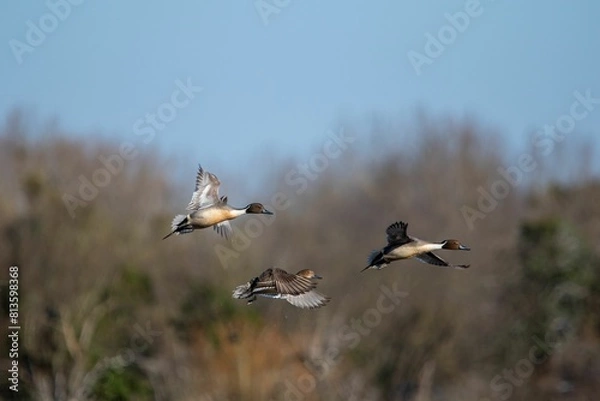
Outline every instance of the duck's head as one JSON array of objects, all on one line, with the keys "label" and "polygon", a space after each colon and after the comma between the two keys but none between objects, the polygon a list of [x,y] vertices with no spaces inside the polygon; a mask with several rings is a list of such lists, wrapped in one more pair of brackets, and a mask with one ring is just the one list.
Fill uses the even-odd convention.
[{"label": "duck's head", "polygon": [[442,242],[442,249],[471,251],[469,247],[461,244],[458,240],[452,239],[447,239]]},{"label": "duck's head", "polygon": [[307,269],[305,269],[298,272],[297,275],[300,276],[310,279],[322,279],[322,276],[317,275],[313,270]]},{"label": "duck's head", "polygon": [[263,214],[272,215],[273,213],[264,208],[264,206],[260,203],[250,203],[246,208],[246,213],[251,214]]}]

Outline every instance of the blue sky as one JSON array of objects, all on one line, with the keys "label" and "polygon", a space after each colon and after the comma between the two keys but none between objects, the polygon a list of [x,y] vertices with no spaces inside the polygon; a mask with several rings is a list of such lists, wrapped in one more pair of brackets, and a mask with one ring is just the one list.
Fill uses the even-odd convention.
[{"label": "blue sky", "polygon": [[[0,112],[4,115],[16,106],[22,106],[43,120],[57,117],[62,127],[79,135],[105,135],[141,143],[133,125],[169,102],[179,80],[204,88],[161,129],[156,131],[151,143],[168,155],[178,154],[184,160],[229,166],[233,157],[244,165],[269,148],[279,155],[299,155],[319,144],[328,129],[335,127],[343,117],[365,118],[374,112],[388,113],[410,124],[418,108],[437,116],[470,116],[506,135],[508,144],[523,145],[527,133],[568,113],[575,90],[590,90],[600,98],[600,23],[600,2],[591,1],[482,1],[465,29],[445,45],[444,50],[417,74],[406,55],[411,51],[425,54],[426,34],[436,35],[448,23],[445,13],[465,12],[467,1],[355,1],[263,0],[276,10],[263,21],[254,1],[153,1],[105,2],[89,0],[71,6],[65,19],[47,17],[55,3],[64,14],[66,0],[43,2],[3,2],[0,6]],[[45,38],[17,58],[13,49],[15,40],[27,45],[28,20],[38,28],[45,22],[49,28]],[[597,136],[600,120],[600,106],[577,124],[576,132]]]}]

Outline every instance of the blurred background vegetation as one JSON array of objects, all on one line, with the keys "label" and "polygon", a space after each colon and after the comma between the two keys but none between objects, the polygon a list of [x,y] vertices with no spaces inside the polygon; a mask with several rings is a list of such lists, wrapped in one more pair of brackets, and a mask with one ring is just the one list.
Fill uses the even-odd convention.
[{"label": "blurred background vegetation", "polygon": [[[196,168],[151,149],[140,149],[95,197],[69,214],[63,195],[78,195],[81,175],[90,179],[102,165],[97,157],[117,154],[120,142],[70,136],[54,124],[39,128],[18,110],[6,117],[0,136],[0,266],[20,266],[21,380],[20,399],[63,400],[537,400],[541,399],[594,400],[600,391],[600,248],[600,183],[592,167],[594,144],[567,138],[547,157],[525,148],[538,164],[492,210],[469,225],[462,212],[466,206],[476,209],[481,193],[501,178],[497,168],[517,165],[517,158],[502,148],[502,136],[470,120],[422,117],[402,125],[381,116],[362,124],[342,120],[339,126],[356,140],[298,194],[285,175],[307,160],[287,160],[268,155],[258,171],[236,171],[235,162],[224,157],[222,166],[203,166],[221,178],[221,190],[236,207],[255,201],[269,203],[276,192],[284,193],[290,204],[270,219],[245,217],[232,223],[241,230],[260,223],[263,231],[244,249],[234,248],[209,229],[163,241],[174,215],[182,212],[189,201]],[[433,241],[456,237],[472,248],[470,253],[441,253],[449,261],[472,264],[469,270],[445,270],[410,261],[393,264],[387,270],[360,272],[371,249],[384,246],[386,225],[398,220],[408,221],[410,234]],[[293,272],[309,267],[325,277],[318,289],[333,298],[325,308],[305,312],[281,301],[260,300],[250,306],[231,298],[231,289],[274,265]],[[364,335],[351,328],[354,321],[365,322],[382,294],[381,285],[406,291],[407,296]],[[7,346],[7,296],[2,296],[1,334]],[[220,245],[232,251],[225,266],[216,251]],[[4,352],[0,355],[3,372],[10,362]],[[2,294],[6,293],[7,273],[2,273]],[[4,386],[3,397],[13,396]]]}]

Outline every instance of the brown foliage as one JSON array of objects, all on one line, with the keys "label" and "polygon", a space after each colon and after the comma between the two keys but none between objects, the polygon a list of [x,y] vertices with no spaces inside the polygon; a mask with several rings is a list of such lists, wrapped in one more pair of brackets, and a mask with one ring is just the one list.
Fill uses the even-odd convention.
[{"label": "brown foliage", "polygon": [[[465,205],[476,209],[481,192],[500,179],[498,168],[512,165],[498,145],[501,138],[468,121],[419,122],[407,135],[395,125],[373,124],[371,133],[352,131],[357,140],[301,191],[285,177],[305,160],[284,162],[269,176],[265,175],[260,190],[229,201],[239,207],[254,199],[268,203],[277,191],[289,198],[289,207],[276,212],[274,220],[260,219],[264,233],[250,240],[246,249],[233,248],[209,230],[161,241],[173,215],[183,211],[196,166],[175,166],[147,150],[126,164],[94,198],[76,209],[73,219],[64,203],[64,194],[78,195],[80,175],[89,178],[102,166],[97,157],[114,154],[119,146],[111,141],[74,139],[55,131],[41,138],[24,127],[22,116],[12,115],[0,136],[0,264],[20,266],[22,337],[23,378],[33,399],[101,399],[96,386],[108,369],[145,383],[155,399],[305,399],[309,400],[360,399],[475,399],[497,396],[489,381],[527,355],[530,339],[513,335],[510,326],[524,316],[536,316],[539,304],[520,303],[523,265],[516,251],[521,221],[553,216],[574,227],[592,253],[598,254],[599,210],[600,185],[591,178],[552,184],[552,171],[542,163],[493,208],[470,227],[462,211]],[[537,399],[567,391],[572,400],[593,399],[597,386],[600,329],[597,321],[589,317],[569,342],[535,370],[523,386],[514,388],[513,399]],[[309,267],[325,277],[318,289],[333,298],[329,305],[316,311],[301,311],[284,302],[261,299],[251,306],[229,299],[230,290],[274,264],[292,272]],[[409,234],[434,241],[455,237],[472,247],[472,252],[443,253],[444,258],[473,266],[465,271],[439,269],[412,261],[397,262],[384,270],[359,273],[370,250],[384,245],[386,225],[398,220],[409,221]],[[409,295],[377,324],[356,334],[352,321],[368,322],[370,310],[377,309],[382,284],[395,285]],[[245,171],[219,172],[220,166],[204,166],[222,177],[224,193],[244,180]],[[229,247],[232,256],[226,269],[216,251],[218,245]],[[131,398],[143,399],[144,390],[130,379]],[[247,234],[251,218],[245,216],[232,224]],[[211,289],[198,299],[193,291],[198,284]],[[190,173],[183,179],[168,173],[182,167]],[[588,298],[590,310],[599,303],[597,294]],[[559,383],[577,383],[575,390]]]}]

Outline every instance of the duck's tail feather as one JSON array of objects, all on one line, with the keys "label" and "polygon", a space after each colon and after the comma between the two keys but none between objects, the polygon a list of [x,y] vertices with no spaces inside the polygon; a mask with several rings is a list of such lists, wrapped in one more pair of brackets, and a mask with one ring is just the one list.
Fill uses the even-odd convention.
[{"label": "duck's tail feather", "polygon": [[237,286],[233,292],[232,297],[238,299],[243,299],[251,297],[253,294],[252,289],[251,282],[249,282],[242,285],[238,286]]},{"label": "duck's tail feather", "polygon": [[384,262],[383,255],[383,251],[379,250],[373,250],[369,255],[368,260],[368,264],[365,268],[361,270],[361,272],[366,270],[370,268],[379,269],[383,268],[388,264]]},{"label": "duck's tail feather", "polygon": [[174,234],[185,234],[193,231],[193,229],[188,226],[188,219],[186,215],[176,215],[172,221],[171,225],[172,231],[163,238],[163,240],[169,237]]}]

